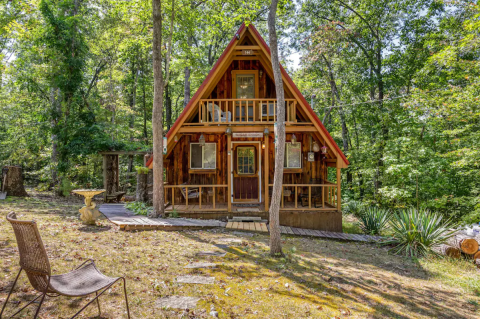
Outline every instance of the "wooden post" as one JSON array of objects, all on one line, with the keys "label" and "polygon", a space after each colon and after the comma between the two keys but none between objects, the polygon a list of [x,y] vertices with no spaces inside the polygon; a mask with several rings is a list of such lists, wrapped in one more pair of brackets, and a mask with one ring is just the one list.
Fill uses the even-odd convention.
[{"label": "wooden post", "polygon": [[[232,156],[231,151],[231,135],[227,135],[227,197],[227,202],[228,212],[231,212],[232,209],[231,204],[232,199],[231,190],[231,172],[232,174],[231,160]],[[234,108],[231,110],[234,111]],[[232,113],[232,117],[233,119],[233,115]]]},{"label": "wooden post", "polygon": [[[264,160],[265,166],[264,164],[265,170],[264,176],[265,190],[265,211],[269,212],[269,135],[265,135],[264,140],[265,145],[264,156]],[[268,115],[268,110],[267,113]]]},{"label": "wooden post", "polygon": [[337,211],[340,212],[341,212],[341,175],[340,160],[341,159],[337,158]]},{"label": "wooden post", "polygon": [[[107,161],[106,156],[108,155],[102,154],[103,162],[103,188],[106,190],[107,190]],[[106,191],[102,194],[104,194],[104,200],[106,203],[107,192],[108,191]]]}]

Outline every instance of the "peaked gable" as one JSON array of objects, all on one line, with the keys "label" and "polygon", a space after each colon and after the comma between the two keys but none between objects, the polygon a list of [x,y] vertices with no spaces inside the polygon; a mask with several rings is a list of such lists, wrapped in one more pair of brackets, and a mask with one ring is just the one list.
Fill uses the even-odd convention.
[{"label": "peaked gable", "polygon": [[[173,138],[181,126],[186,120],[189,115],[204,93],[211,81],[213,81],[218,72],[220,67],[223,63],[230,55],[232,51],[237,45],[237,41],[244,32],[248,31],[254,37],[260,48],[271,63],[271,52],[267,44],[253,24],[250,24],[248,27],[243,23],[231,40],[222,54],[198,89],[167,134],[168,144],[172,142]],[[337,159],[342,159],[343,167],[349,166],[349,162],[346,157],[338,146],[325,127],[290,77],[280,63],[281,72],[284,81],[284,85],[288,87],[296,97],[312,122],[331,149],[333,150]]]}]

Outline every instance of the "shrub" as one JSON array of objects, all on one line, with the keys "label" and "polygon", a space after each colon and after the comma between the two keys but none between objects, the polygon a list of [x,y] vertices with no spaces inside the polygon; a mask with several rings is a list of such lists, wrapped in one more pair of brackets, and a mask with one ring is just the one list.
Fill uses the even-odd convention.
[{"label": "shrub", "polygon": [[391,214],[389,210],[375,207],[371,207],[366,209],[358,216],[359,220],[359,226],[365,234],[374,235],[379,235],[381,230],[383,230],[386,226],[391,217]]},{"label": "shrub", "polygon": [[396,254],[405,254],[411,257],[421,257],[432,251],[432,247],[445,242],[448,238],[452,236],[454,232],[447,230],[453,226],[452,220],[446,220],[439,214],[430,212],[429,210],[423,209],[418,210],[413,208],[410,208],[405,210],[401,210],[394,214],[391,222],[391,226],[393,233],[393,237],[385,241],[384,244],[390,244],[395,246],[390,250]]},{"label": "shrub", "polygon": [[358,201],[353,200],[351,201],[350,201],[345,205],[344,210],[345,213],[355,215],[353,216],[359,217],[362,213],[365,208],[365,207],[362,203]]},{"label": "shrub", "polygon": [[143,202],[130,202],[125,205],[126,208],[132,211],[137,215],[143,215],[148,216],[151,211],[153,211],[153,207],[149,206],[148,206]]}]

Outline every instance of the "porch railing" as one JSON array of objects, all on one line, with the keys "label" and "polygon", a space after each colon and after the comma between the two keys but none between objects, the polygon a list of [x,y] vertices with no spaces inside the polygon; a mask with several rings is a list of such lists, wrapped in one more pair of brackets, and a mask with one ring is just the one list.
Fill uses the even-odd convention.
[{"label": "porch railing", "polygon": [[[282,184],[281,205],[280,209],[291,210],[328,210],[337,209],[337,204],[338,200],[337,195],[337,184]],[[293,196],[293,203],[294,207],[285,207],[285,197],[289,197]],[[316,207],[317,202],[321,203],[321,207]],[[273,187],[273,184],[269,184],[270,187]],[[304,202],[309,204],[304,206]],[[300,194],[299,190],[303,191]],[[299,208],[299,202],[300,200],[300,207]]]},{"label": "porch railing", "polygon": [[[236,123],[249,124],[261,124],[272,123],[276,121],[277,111],[277,99],[258,99],[201,99],[199,102],[199,123],[208,124],[232,124]],[[296,123],[296,111],[297,103],[296,99],[285,99],[286,109],[286,123]]]},{"label": "porch railing", "polygon": [[[199,211],[226,210],[226,208],[217,208],[217,203],[216,198],[219,196],[218,191],[219,188],[224,188],[223,196],[226,204],[227,196],[227,185],[165,185],[165,200],[166,204],[170,198],[170,204],[172,205],[172,209],[175,209],[175,199],[176,195],[180,195],[185,200],[185,204],[181,202],[176,205],[184,205],[187,211],[188,210],[189,202],[190,200],[190,204],[198,205],[198,207],[194,210]],[[210,199],[208,198],[212,196],[212,204],[205,208],[205,204],[203,202],[204,208],[202,208],[202,198]],[[198,198],[189,198],[189,191],[194,190],[194,189],[198,191]]]}]

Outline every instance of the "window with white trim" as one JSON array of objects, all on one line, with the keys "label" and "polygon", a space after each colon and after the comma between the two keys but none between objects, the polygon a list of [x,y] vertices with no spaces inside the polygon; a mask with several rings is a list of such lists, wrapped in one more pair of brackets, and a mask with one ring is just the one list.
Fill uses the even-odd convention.
[{"label": "window with white trim", "polygon": [[207,143],[203,146],[199,143],[190,143],[190,169],[216,169],[216,143]]},{"label": "window with white trim", "polygon": [[285,154],[284,167],[287,168],[301,168],[302,166],[301,149],[301,145],[300,141],[295,143],[286,143],[285,148]]}]

